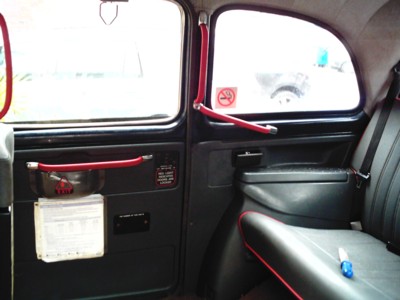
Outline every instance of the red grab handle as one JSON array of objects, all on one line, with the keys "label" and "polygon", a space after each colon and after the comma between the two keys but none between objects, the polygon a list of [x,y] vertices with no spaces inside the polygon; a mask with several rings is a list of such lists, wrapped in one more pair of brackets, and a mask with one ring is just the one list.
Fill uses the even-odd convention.
[{"label": "red grab handle", "polygon": [[11,55],[11,49],[8,31],[7,26],[5,19],[1,13],[0,16],[0,25],[3,38],[4,42],[4,51],[6,67],[6,90],[4,106],[0,112],[0,120],[6,115],[9,110],[11,104],[13,84],[12,60]]},{"label": "red grab handle", "polygon": [[25,164],[29,170],[38,170],[46,172],[62,172],[83,171],[100,169],[121,168],[137,166],[138,165],[153,158],[153,155],[144,155],[133,159],[116,161],[93,162],[87,163],[65,164],[57,164],[53,165],[49,164],[45,164],[37,162],[29,162]]},{"label": "red grab handle", "polygon": [[205,115],[211,117],[215,119],[217,119],[230,123],[232,123],[240,127],[259,132],[265,134],[276,134],[278,130],[277,129],[277,128],[273,126],[267,125],[265,127],[254,123],[248,122],[244,120],[227,115],[218,113],[206,107],[202,104],[198,104],[198,110]]},{"label": "red grab handle", "polygon": [[209,117],[237,125],[237,126],[242,127],[247,129],[265,134],[276,134],[278,130],[277,128],[269,125],[263,126],[253,123],[237,118],[224,114],[218,113],[204,106],[202,102],[203,102],[205,95],[206,82],[207,66],[208,62],[209,36],[207,25],[203,23],[199,25],[200,27],[202,39],[200,58],[200,66],[199,77],[198,92],[197,97],[194,101],[193,105],[194,109],[199,111],[203,114]]},{"label": "red grab handle", "polygon": [[198,88],[198,92],[197,97],[193,103],[198,104],[202,103],[205,96],[206,76],[207,72],[208,54],[208,49],[209,49],[208,45],[209,35],[208,30],[206,24],[200,24],[202,44],[201,43],[200,64],[199,77]]}]

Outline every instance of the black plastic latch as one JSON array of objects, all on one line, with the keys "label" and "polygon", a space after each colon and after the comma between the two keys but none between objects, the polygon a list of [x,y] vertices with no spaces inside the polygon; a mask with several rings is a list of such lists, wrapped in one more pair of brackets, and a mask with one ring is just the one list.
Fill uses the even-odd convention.
[{"label": "black plastic latch", "polygon": [[238,151],[233,151],[232,163],[234,167],[247,167],[256,166],[260,164],[263,154],[260,150],[242,150]]},{"label": "black plastic latch", "polygon": [[387,250],[397,255],[400,255],[400,247],[392,242],[390,241],[389,241],[386,246]]},{"label": "black plastic latch", "polygon": [[364,174],[359,170],[357,171],[356,172],[356,178],[357,184],[357,188],[360,189],[363,183],[369,180],[370,176],[370,173],[366,174]]}]

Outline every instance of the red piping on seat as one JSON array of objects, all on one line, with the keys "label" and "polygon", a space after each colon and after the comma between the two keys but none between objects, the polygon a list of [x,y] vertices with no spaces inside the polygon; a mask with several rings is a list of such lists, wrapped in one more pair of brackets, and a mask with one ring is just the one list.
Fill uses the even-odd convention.
[{"label": "red piping on seat", "polygon": [[0,119],[1,119],[6,115],[9,110],[11,104],[12,94],[12,90],[13,76],[12,69],[11,48],[9,38],[8,30],[7,27],[6,22],[3,15],[1,13],[0,16],[0,24],[4,42],[4,51],[6,67],[6,92],[4,105],[1,111],[0,112]]},{"label": "red piping on seat", "polygon": [[[248,211],[244,212],[239,216],[238,223],[239,230],[243,240],[244,246],[252,252],[269,270],[287,287],[293,294],[297,299],[301,300],[303,299],[283,278],[278,272],[274,269],[256,252],[247,242],[242,229],[241,222],[242,218],[249,213],[254,213],[264,215],[262,214],[257,212],[251,211]],[[280,221],[275,219],[268,216],[265,216],[272,219],[278,222],[283,223]]]}]

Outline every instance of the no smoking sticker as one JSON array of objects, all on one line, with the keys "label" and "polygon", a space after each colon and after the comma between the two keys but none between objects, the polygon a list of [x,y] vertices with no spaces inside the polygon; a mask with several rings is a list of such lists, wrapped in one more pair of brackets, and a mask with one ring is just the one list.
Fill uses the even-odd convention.
[{"label": "no smoking sticker", "polygon": [[237,92],[237,88],[235,87],[232,87],[228,88],[217,88],[216,91],[216,97],[215,108],[235,108],[236,106]]}]

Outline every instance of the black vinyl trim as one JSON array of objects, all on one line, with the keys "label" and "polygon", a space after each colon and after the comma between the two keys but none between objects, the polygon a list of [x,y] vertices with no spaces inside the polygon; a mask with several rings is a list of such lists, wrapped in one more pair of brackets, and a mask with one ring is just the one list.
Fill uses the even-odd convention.
[{"label": "black vinyl trim", "polygon": [[224,124],[210,121],[205,117],[199,115],[195,116],[195,120],[194,140],[199,141],[219,140],[266,139],[276,139],[292,137],[301,137],[324,136],[335,134],[354,134],[360,137],[364,130],[370,119],[368,115],[362,111],[359,113],[349,117],[335,117],[296,119],[287,119],[271,121],[270,122],[264,121],[256,122],[259,124],[267,124],[275,126],[279,129],[277,135],[267,135],[250,131],[246,129],[240,128],[231,124]]},{"label": "black vinyl trim", "polygon": [[2,266],[0,269],[0,299],[11,299],[11,266],[12,268],[11,259],[11,214],[8,208],[0,208],[0,234],[1,238],[0,249],[0,265]]},{"label": "black vinyl trim", "polygon": [[174,141],[183,140],[185,135],[186,125],[184,122],[185,118],[181,117],[180,123],[176,122],[165,126],[128,126],[96,128],[98,127],[82,128],[44,129],[40,130],[33,130],[15,131],[15,145],[17,149],[25,148],[65,146],[83,145],[101,145],[117,143],[145,142],[162,141]]}]

